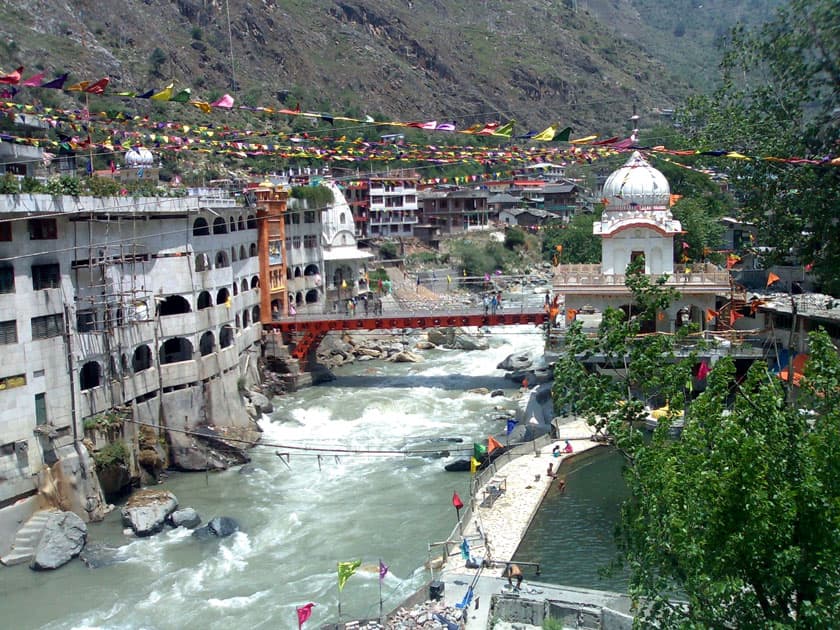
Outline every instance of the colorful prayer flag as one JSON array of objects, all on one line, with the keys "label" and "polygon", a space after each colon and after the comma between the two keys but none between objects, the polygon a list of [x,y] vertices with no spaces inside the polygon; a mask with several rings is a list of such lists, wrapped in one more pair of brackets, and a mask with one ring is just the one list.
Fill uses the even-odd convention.
[{"label": "colorful prayer flag", "polygon": [[17,85],[20,81],[21,77],[24,67],[21,66],[11,73],[1,76],[0,77],[0,84],[13,85]]},{"label": "colorful prayer flag", "polygon": [[151,100],[160,101],[169,101],[172,97],[173,93],[174,83],[170,83],[168,86],[161,91],[151,96]]},{"label": "colorful prayer flag", "polygon": [[454,492],[453,495],[452,499],[452,503],[456,510],[460,510],[463,506],[464,505],[457,492]]},{"label": "colorful prayer flag", "polygon": [[474,455],[476,459],[480,460],[484,458],[487,452],[487,448],[482,444],[474,443]]},{"label": "colorful prayer flag", "polygon": [[224,95],[212,103],[211,104],[212,107],[223,108],[232,108],[234,103],[233,97],[228,94],[224,94]]},{"label": "colorful prayer flag", "polygon": [[470,460],[470,472],[471,474],[475,474],[480,465],[480,463],[475,457],[471,457]]},{"label": "colorful prayer flag", "polygon": [[54,79],[39,86],[42,88],[57,89],[62,89],[64,84],[68,78],[69,73],[63,73]]},{"label": "colorful prayer flag", "polygon": [[507,420],[506,429],[506,434],[509,435],[511,434],[513,430],[517,423],[517,421],[513,419],[509,419]]},{"label": "colorful prayer flag", "polygon": [[379,565],[379,577],[380,581],[384,580],[385,577],[388,572],[389,568],[388,566],[383,563],[381,559],[380,558]]},{"label": "colorful prayer flag", "polygon": [[99,95],[103,94],[109,82],[109,78],[105,77],[88,86],[84,90],[84,92]]},{"label": "colorful prayer flag", "polygon": [[470,551],[469,544],[466,538],[463,538],[460,547],[460,551],[463,559],[468,560],[470,555]]},{"label": "colorful prayer flag", "polygon": [[697,379],[702,381],[706,378],[711,371],[707,363],[704,361],[699,364],[697,375]]},{"label": "colorful prayer flag", "polygon": [[547,128],[541,132],[535,135],[531,138],[532,140],[543,141],[551,141],[554,139],[556,132],[556,126],[552,125]]},{"label": "colorful prayer flag", "polygon": [[354,574],[356,570],[361,564],[361,560],[354,560],[356,561],[342,562],[338,562],[338,587],[340,592],[342,590],[347,580]]},{"label": "colorful prayer flag", "polygon": [[719,314],[718,312],[712,309],[706,309],[706,322],[710,322],[716,318]]},{"label": "colorful prayer flag", "polygon": [[307,621],[310,617],[312,608],[315,604],[313,603],[309,603],[301,607],[296,607],[297,615],[298,619],[299,629],[301,628],[303,623]]},{"label": "colorful prayer flag", "polygon": [[39,87],[46,73],[41,72],[32,76],[21,83],[22,86],[27,87]]}]

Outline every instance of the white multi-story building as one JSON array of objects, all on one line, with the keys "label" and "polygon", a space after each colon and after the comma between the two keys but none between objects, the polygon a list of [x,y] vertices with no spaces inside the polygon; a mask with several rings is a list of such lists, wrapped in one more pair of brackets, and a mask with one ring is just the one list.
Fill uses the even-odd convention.
[{"label": "white multi-story building", "polygon": [[403,176],[396,174],[392,176],[369,178],[368,183],[369,204],[368,237],[392,238],[403,236],[412,236],[414,225],[418,223],[417,179],[415,176]]},{"label": "white multi-story building", "polygon": [[226,463],[184,431],[206,427],[244,436],[255,428],[238,395],[239,379],[255,377],[260,333],[256,211],[224,196],[192,196],[184,198],[101,198],[19,194],[0,196],[0,488],[0,556],[8,551],[15,528],[46,502],[94,521],[103,514],[103,500],[83,437],[91,437],[91,419],[114,410],[126,419],[118,435],[131,446],[145,429],[166,449],[167,464],[189,470],[220,466]]}]

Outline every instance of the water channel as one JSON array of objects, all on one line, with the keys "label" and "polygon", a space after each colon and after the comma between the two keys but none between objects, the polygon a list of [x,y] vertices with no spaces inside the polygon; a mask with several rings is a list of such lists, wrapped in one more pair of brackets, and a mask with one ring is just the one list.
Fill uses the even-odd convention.
[{"label": "water channel", "polygon": [[[341,619],[377,616],[379,608],[378,564],[380,559],[390,568],[381,588],[385,610],[390,610],[427,581],[428,542],[443,540],[456,524],[451,493],[469,496],[469,474],[444,472],[445,459],[361,452],[365,451],[460,446],[466,449],[504,427],[504,409],[514,410],[517,387],[494,367],[511,352],[540,354],[543,339],[537,327],[493,329],[489,350],[469,352],[435,350],[424,352],[425,362],[397,364],[369,361],[338,369],[336,381],[276,399],[276,411],[263,422],[265,446],[253,450],[253,473],[232,470],[214,474],[172,474],[163,486],[174,492],[182,505],[195,507],[205,520],[220,514],[240,520],[243,530],[226,539],[201,542],[182,529],[139,540],[125,535],[117,511],[89,529],[89,542],[114,548],[116,563],[93,570],[76,560],[55,572],[36,573],[24,566],[0,569],[0,618],[8,628],[225,628],[296,628],[295,606],[315,602],[310,627],[338,619],[337,561],[361,560],[362,565],[341,592]],[[573,584],[583,569],[604,565],[612,557],[599,538],[611,534],[610,510],[589,510],[571,502],[578,496],[577,482],[591,479],[589,471],[570,472],[568,494],[548,500],[544,535],[535,525],[521,554],[542,556],[543,579]],[[615,480],[599,469],[582,495],[604,507],[613,504]],[[339,456],[322,456],[289,447],[348,449]],[[505,389],[505,398],[467,391],[477,387]],[[461,446],[433,441],[444,436],[463,438]],[[566,520],[558,523],[548,516],[566,512]],[[290,453],[287,462],[276,455],[277,451]],[[581,586],[612,587],[596,581]],[[561,540],[566,547],[545,547]]]}]

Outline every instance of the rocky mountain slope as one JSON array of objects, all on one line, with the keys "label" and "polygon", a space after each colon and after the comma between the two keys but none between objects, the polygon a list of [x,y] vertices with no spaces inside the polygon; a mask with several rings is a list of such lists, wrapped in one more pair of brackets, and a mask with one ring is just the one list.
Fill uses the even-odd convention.
[{"label": "rocky mountain slope", "polygon": [[708,88],[718,55],[715,43],[735,19],[757,20],[781,0],[515,0],[160,0],[135,0],[107,5],[91,0],[17,0],[0,2],[0,66],[6,72],[20,64],[32,71],[71,72],[71,81],[111,76],[110,92],[161,88],[172,80],[207,100],[230,91],[239,104],[291,107],[357,116],[367,114],[401,120],[455,120],[462,127],[476,122],[517,119],[517,132],[558,122],[579,132],[624,133],[634,104],[644,116],[658,108],[675,108],[691,90]]}]

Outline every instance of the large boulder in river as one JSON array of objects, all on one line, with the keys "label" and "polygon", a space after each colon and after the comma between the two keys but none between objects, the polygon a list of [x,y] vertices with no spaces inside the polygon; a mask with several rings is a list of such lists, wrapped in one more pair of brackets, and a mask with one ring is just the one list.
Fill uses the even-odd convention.
[{"label": "large boulder in river", "polygon": [[522,371],[527,370],[532,366],[533,362],[532,358],[527,355],[520,355],[512,354],[508,356],[501,362],[497,365],[497,369],[508,371]]},{"label": "large boulder in river", "polygon": [[196,510],[190,507],[175,510],[169,517],[169,522],[175,527],[183,527],[189,529],[195,529],[201,522],[201,517],[196,511]]},{"label": "large boulder in river", "polygon": [[33,570],[48,570],[55,569],[65,564],[80,553],[85,546],[87,534],[87,527],[80,517],[71,512],[57,512],[51,515],[46,522],[43,533],[34,554],[34,558],[30,565]]},{"label": "large boulder in river", "polygon": [[123,523],[131,528],[136,535],[142,537],[154,534],[162,530],[168,516],[178,508],[178,501],[174,494],[168,491],[149,489],[139,491],[130,497],[121,511]]},{"label": "large boulder in river", "polygon": [[223,538],[231,535],[240,529],[239,523],[235,519],[228,517],[214,517],[204,526],[194,530],[192,535],[201,540],[206,540],[214,536],[216,537]]},{"label": "large boulder in river", "polygon": [[399,362],[414,362],[412,363],[424,362],[424,358],[415,353],[408,351],[401,351],[389,357],[388,361]]},{"label": "large boulder in river", "polygon": [[273,406],[268,397],[261,393],[254,391],[249,392],[250,401],[254,406],[258,414],[270,414],[273,410]]},{"label": "large boulder in river", "polygon": [[427,331],[427,340],[437,346],[442,346],[449,349],[470,350],[485,350],[489,348],[489,343],[485,338],[472,335],[467,333],[462,328],[434,328]]}]

